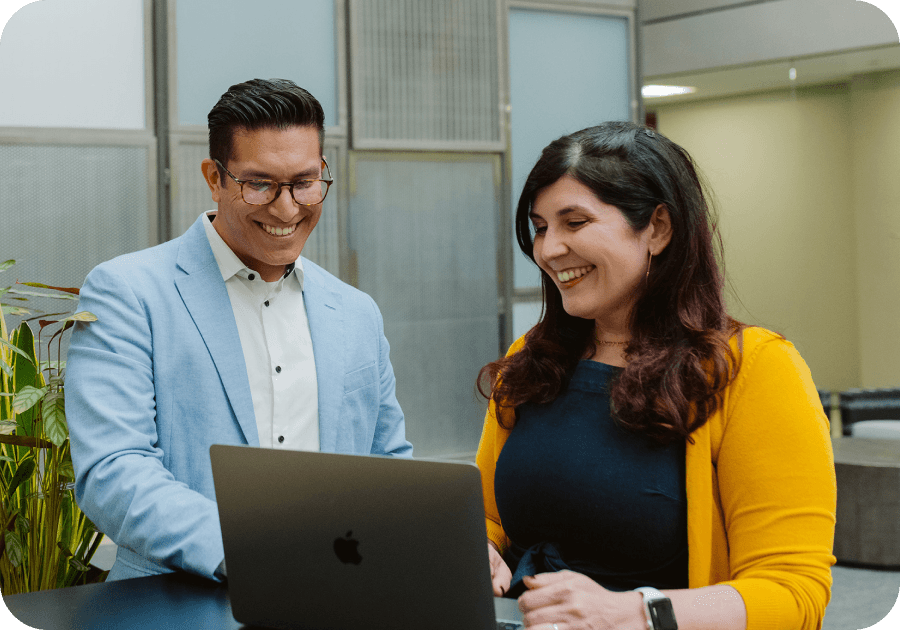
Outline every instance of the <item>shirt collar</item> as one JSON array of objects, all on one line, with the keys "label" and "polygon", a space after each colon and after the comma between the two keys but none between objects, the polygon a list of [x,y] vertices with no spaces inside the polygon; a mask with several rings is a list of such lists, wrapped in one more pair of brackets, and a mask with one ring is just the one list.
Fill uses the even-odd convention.
[{"label": "shirt collar", "polygon": [[[237,256],[225,242],[213,226],[212,221],[217,211],[213,210],[205,213],[206,219],[203,223],[207,237],[224,282],[245,270],[249,273],[253,273]],[[303,288],[304,276],[302,261],[299,257],[296,261],[289,264],[286,268],[283,278],[296,277],[302,291]]]}]

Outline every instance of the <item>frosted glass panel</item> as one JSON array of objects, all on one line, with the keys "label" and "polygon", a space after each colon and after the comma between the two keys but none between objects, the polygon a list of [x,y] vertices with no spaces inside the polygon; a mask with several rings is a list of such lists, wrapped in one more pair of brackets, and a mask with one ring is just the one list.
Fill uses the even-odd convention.
[{"label": "frosted glass panel", "polygon": [[[630,120],[629,24],[626,18],[517,9],[510,11],[509,22],[512,173],[512,201],[516,204],[525,180],[544,146],[558,137],[607,120]],[[514,262],[514,288],[538,287],[540,283],[537,267],[515,247]]]},{"label": "frosted glass panel", "polygon": [[254,78],[279,78],[290,79],[313,94],[323,106],[327,126],[338,125],[337,68],[334,4],[332,0],[259,0],[249,3],[244,0],[178,0],[176,5],[178,121],[181,125],[206,125],[208,113],[229,86]]},{"label": "frosted glass panel", "polygon": [[[0,219],[4,229],[0,231],[0,260],[17,259],[17,265],[0,279],[0,285],[5,286],[15,280],[40,282],[58,286],[80,286],[88,272],[96,265],[115,256],[148,247],[150,227],[148,207],[148,151],[146,147],[0,145],[0,160],[5,174],[0,179]],[[22,182],[38,182],[37,186],[23,186]]]},{"label": "frosted glass panel", "polygon": [[497,358],[499,341],[496,226],[499,209],[495,158],[479,160],[449,161],[356,160],[353,173],[355,182],[349,205],[350,243],[357,260],[359,288],[373,296],[382,311],[397,381],[397,396],[407,418],[407,435],[420,457],[475,452],[487,403],[473,394],[476,377],[481,366]]},{"label": "frosted glass panel", "polygon": [[513,340],[517,339],[529,331],[532,327],[538,323],[542,310],[542,302],[538,301],[528,302],[515,303],[513,306]]},{"label": "frosted glass panel", "polygon": [[3,87],[0,102],[0,126],[144,129],[146,116],[145,94],[143,0],[43,0],[26,5],[14,15],[3,30],[0,48],[0,83]]}]

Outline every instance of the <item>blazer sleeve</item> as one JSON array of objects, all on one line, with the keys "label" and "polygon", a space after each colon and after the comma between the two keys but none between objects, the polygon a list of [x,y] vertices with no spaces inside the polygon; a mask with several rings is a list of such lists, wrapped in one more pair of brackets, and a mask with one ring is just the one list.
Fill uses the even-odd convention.
[{"label": "blazer sleeve", "polygon": [[367,296],[373,310],[377,329],[379,389],[378,414],[373,438],[372,453],[403,457],[412,457],[413,446],[405,437],[405,418],[396,397],[396,380],[390,359],[390,347],[384,332],[383,318],[377,305],[371,297]]},{"label": "blazer sleeve", "polygon": [[164,465],[165,454],[159,445],[153,357],[154,336],[166,335],[166,330],[151,330],[151,320],[126,277],[116,266],[107,263],[90,272],[81,291],[79,308],[94,313],[99,319],[89,324],[77,324],[71,339],[66,370],[65,395],[74,468],[76,500],[87,516],[117,544],[162,567],[184,570],[216,579],[216,571],[224,556],[216,503],[177,480]]},{"label": "blazer sleeve", "polygon": [[730,585],[739,591],[747,608],[748,630],[786,628],[809,630],[819,628],[830,596],[832,556],[836,502],[836,484],[829,427],[807,366],[792,344],[774,335],[744,352],[739,373],[727,396],[725,419],[715,468],[728,544]]}]

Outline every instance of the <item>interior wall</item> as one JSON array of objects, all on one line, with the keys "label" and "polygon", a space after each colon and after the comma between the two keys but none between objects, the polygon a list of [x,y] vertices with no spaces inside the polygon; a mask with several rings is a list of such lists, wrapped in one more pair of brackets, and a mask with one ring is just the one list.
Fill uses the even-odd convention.
[{"label": "interior wall", "polygon": [[900,162],[900,71],[859,77],[851,84],[850,95],[852,126],[852,168],[857,246],[858,253],[857,276],[861,362],[861,387],[897,387],[900,383],[900,252],[900,178],[897,173]]},{"label": "interior wall", "polygon": [[[732,314],[743,321],[776,330],[793,342],[809,365],[817,387],[836,390],[859,386],[861,369],[857,276],[857,244],[854,212],[851,93],[847,85],[660,106],[657,111],[659,130],[689,151],[705,175],[715,196],[725,251],[725,269],[730,282],[728,301]],[[895,312],[900,311],[900,294]]]}]

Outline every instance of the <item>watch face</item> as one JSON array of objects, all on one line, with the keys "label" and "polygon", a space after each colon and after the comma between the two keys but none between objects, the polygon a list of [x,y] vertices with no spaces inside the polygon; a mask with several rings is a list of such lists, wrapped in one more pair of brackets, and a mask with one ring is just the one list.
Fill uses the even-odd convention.
[{"label": "watch face", "polygon": [[653,625],[654,630],[677,630],[678,627],[675,618],[673,607],[669,599],[649,600],[648,606]]}]

